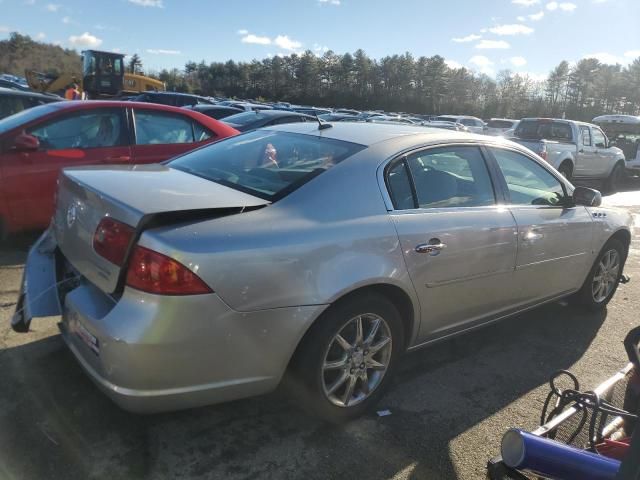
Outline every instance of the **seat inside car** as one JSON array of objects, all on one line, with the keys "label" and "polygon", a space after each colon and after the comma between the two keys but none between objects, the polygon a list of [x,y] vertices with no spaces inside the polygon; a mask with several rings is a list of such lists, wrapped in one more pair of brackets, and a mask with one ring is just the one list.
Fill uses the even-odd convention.
[{"label": "seat inside car", "polygon": [[456,178],[452,175],[446,172],[435,169],[428,169],[426,170],[419,170],[419,172],[415,177],[415,182],[419,205],[423,206],[444,201],[458,196],[458,184]]}]

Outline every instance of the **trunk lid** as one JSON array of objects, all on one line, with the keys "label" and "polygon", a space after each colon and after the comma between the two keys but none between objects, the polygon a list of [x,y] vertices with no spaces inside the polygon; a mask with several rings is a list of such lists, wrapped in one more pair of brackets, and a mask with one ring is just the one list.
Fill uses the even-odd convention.
[{"label": "trunk lid", "polygon": [[53,226],[57,244],[65,257],[78,272],[106,293],[113,293],[119,286],[122,267],[113,264],[96,253],[93,248],[93,236],[100,221],[107,215],[136,229],[136,240],[142,230],[158,225],[233,214],[267,205],[268,201],[164,165],[136,165],[138,166],[88,167],[80,169],[65,169],[60,176]]}]

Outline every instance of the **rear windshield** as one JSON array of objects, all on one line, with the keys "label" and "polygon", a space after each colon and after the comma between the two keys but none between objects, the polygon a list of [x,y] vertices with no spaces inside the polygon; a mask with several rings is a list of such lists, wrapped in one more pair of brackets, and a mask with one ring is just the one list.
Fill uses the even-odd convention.
[{"label": "rear windshield", "polygon": [[435,120],[440,121],[457,122],[457,117],[443,116],[439,116],[435,118],[437,119]]},{"label": "rear windshield", "polygon": [[267,119],[268,115],[263,114],[258,111],[248,111],[239,113],[229,116],[224,119],[225,123],[231,123],[235,125],[244,126],[249,125],[259,120]]},{"label": "rear windshield", "polygon": [[489,120],[487,123],[487,127],[492,128],[509,129],[513,127],[514,122],[509,121],[505,120]]},{"label": "rear windshield", "polygon": [[48,104],[31,108],[12,115],[0,120],[0,134],[3,134],[26,123],[28,123],[54,111],[58,108],[55,104]]},{"label": "rear windshield", "polygon": [[572,130],[569,124],[562,122],[556,122],[544,120],[527,120],[525,121],[521,121],[515,131],[515,136],[524,139],[531,139],[538,140],[543,139],[554,140],[564,142],[568,142],[572,141]]},{"label": "rear windshield", "polygon": [[220,141],[187,154],[169,162],[169,166],[253,195],[272,201],[278,200],[307,182],[365,147],[361,145],[303,134],[258,130]]}]

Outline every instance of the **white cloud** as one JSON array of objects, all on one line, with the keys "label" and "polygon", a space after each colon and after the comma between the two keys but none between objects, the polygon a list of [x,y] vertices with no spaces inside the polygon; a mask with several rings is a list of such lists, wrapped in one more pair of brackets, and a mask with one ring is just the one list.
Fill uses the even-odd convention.
[{"label": "white cloud", "polygon": [[517,19],[518,21],[522,22],[526,21],[526,17],[522,16],[518,16]]},{"label": "white cloud", "polygon": [[552,1],[546,4],[546,6],[547,10],[551,11],[555,11],[559,9],[563,11],[569,12],[573,12],[577,7],[577,5],[573,3],[569,2],[562,2],[560,3],[556,1]]},{"label": "white cloud", "polygon": [[573,12],[577,7],[577,5],[573,3],[568,2],[564,2],[559,4],[559,8],[564,11],[571,12]]},{"label": "white cloud", "polygon": [[606,52],[598,52],[594,53],[590,53],[583,56],[583,58],[594,58],[601,62],[601,63],[613,65],[614,64],[619,64],[617,63],[624,64],[629,62],[623,58],[617,56],[613,54]]},{"label": "white cloud", "polygon": [[0,33],[8,33],[10,30],[10,28],[6,26],[0,25]]},{"label": "white cloud", "polygon": [[480,72],[490,76],[496,74],[492,67],[495,63],[485,56],[477,55],[472,57],[468,62],[476,66]]},{"label": "white cloud", "polygon": [[271,44],[271,40],[269,37],[263,36],[259,36],[252,34],[248,34],[243,37],[242,36],[241,42],[243,43],[254,44],[267,45]]},{"label": "white cloud", "polygon": [[494,64],[488,57],[481,55],[477,55],[472,57],[468,62],[479,67],[481,67],[490,66]]},{"label": "white cloud", "polygon": [[538,73],[522,71],[515,72],[515,73],[521,76],[525,76],[532,80],[537,82],[541,82],[547,80],[547,75]]},{"label": "white cloud", "polygon": [[527,60],[524,57],[520,56],[514,56],[516,57],[511,57],[509,60],[511,64],[517,67],[521,67],[527,64]]},{"label": "white cloud", "polygon": [[341,4],[341,0],[319,0],[319,4],[323,5],[333,5],[338,6]]},{"label": "white cloud", "polygon": [[181,51],[177,50],[157,49],[147,49],[146,52],[151,54],[172,55],[180,55]]},{"label": "white cloud", "polygon": [[545,14],[543,10],[541,10],[541,11],[535,14],[532,14],[528,16],[529,19],[534,21],[538,21],[542,19],[543,18]]},{"label": "white cloud", "polygon": [[36,40],[44,40],[46,37],[45,33],[41,32],[39,32],[35,37]]},{"label": "white cloud", "polygon": [[510,35],[517,35],[521,34],[524,35],[528,35],[534,32],[534,29],[525,25],[519,24],[507,24],[505,25],[500,25],[495,27],[489,28],[490,32],[501,36]]},{"label": "white cloud", "polygon": [[302,43],[289,38],[287,35],[278,35],[274,40],[275,45],[285,50],[294,50],[298,49],[302,47]]},{"label": "white cloud", "polygon": [[445,60],[445,63],[449,68],[454,69],[458,69],[463,68],[463,65],[458,62],[451,60]]},{"label": "white cloud", "polygon": [[329,49],[329,47],[320,45],[320,44],[315,43],[313,46],[313,48],[314,52],[319,53],[326,53]]},{"label": "white cloud", "polygon": [[164,8],[163,1],[164,0],[127,0],[131,3],[139,6],[146,7]]},{"label": "white cloud", "polygon": [[50,12],[57,12],[61,6],[62,5],[49,3],[49,4],[46,5],[46,10]]},{"label": "white cloud", "polygon": [[631,50],[624,53],[624,57],[629,58],[636,59],[634,58],[640,57],[640,49],[638,50]]},{"label": "white cloud", "polygon": [[72,21],[71,17],[67,16],[66,16],[62,18],[62,23],[66,24],[70,24]]},{"label": "white cloud", "polygon": [[91,47],[95,48],[101,45],[103,41],[99,38],[93,35],[92,36],[89,32],[85,32],[78,36],[70,36],[68,40],[70,45],[78,47]]},{"label": "white cloud", "polygon": [[474,46],[477,49],[509,49],[510,45],[508,42],[500,40],[483,40]]},{"label": "white cloud", "polygon": [[249,33],[248,30],[245,29],[241,29],[237,31],[237,34],[240,35],[247,35]]},{"label": "white cloud", "polygon": [[609,2],[611,0],[592,0],[592,3],[597,4],[601,4]]},{"label": "white cloud", "polygon": [[518,5],[529,7],[534,5],[540,3],[540,0],[512,0],[512,3]]},{"label": "white cloud", "polygon": [[458,43],[463,43],[475,41],[480,39],[483,37],[480,35],[473,34],[463,37],[458,37],[452,38],[452,41]]}]

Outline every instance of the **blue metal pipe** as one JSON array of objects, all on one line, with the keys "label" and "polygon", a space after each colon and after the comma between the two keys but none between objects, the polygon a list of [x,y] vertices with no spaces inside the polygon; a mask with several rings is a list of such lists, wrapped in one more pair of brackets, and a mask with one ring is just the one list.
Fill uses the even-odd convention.
[{"label": "blue metal pipe", "polygon": [[516,429],[511,429],[503,437],[501,450],[504,463],[510,467],[519,470],[528,471],[555,480],[614,480],[620,467],[619,461],[605,457]]}]

